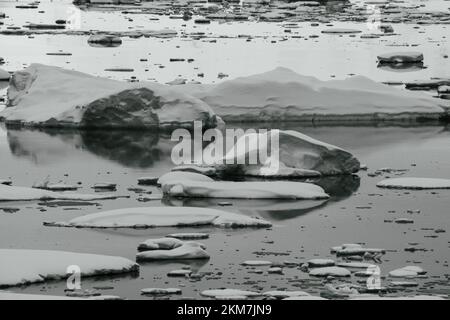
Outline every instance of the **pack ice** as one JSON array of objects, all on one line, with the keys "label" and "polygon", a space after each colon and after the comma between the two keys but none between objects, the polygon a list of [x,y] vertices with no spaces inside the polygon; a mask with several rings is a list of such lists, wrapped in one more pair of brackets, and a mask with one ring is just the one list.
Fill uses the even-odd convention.
[{"label": "pack ice", "polygon": [[416,189],[418,190],[423,189],[450,189],[450,179],[432,178],[425,178],[405,177],[402,178],[392,178],[383,180],[378,183],[377,182],[377,186],[381,188],[402,189]]},{"label": "pack ice", "polygon": [[355,76],[342,80],[322,81],[314,77],[301,75],[289,69],[280,67],[268,72],[230,80],[214,85],[202,85],[188,84],[177,88],[195,96],[207,103],[225,122],[286,121],[353,121],[415,119],[421,118],[436,119],[444,115],[444,107],[450,107],[450,102],[428,96],[418,93],[399,89],[375,82],[363,76]]},{"label": "pack ice", "polygon": [[93,76],[83,73],[40,64],[33,64],[24,70],[15,72],[11,78],[8,90],[8,105],[0,115],[7,123],[21,124],[29,126],[46,127],[114,128],[127,128],[166,129],[174,127],[191,127],[193,120],[202,121],[205,127],[214,127],[219,120],[205,103],[189,95],[177,92],[166,86],[146,82],[131,83],[112,80]]},{"label": "pack ice", "polygon": [[22,285],[46,281],[47,280],[57,280],[67,278],[70,274],[67,267],[75,265],[80,267],[81,275],[85,277],[92,276],[117,274],[135,272],[139,271],[139,266],[130,260],[120,257],[59,251],[39,250],[7,249],[0,249],[0,287],[4,287]]}]

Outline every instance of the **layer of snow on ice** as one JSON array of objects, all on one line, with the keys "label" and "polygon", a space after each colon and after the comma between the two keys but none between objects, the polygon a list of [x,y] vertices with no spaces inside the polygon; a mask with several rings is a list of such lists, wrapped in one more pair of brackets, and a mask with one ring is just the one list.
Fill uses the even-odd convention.
[{"label": "layer of snow on ice", "polygon": [[378,183],[377,182],[377,186],[382,188],[403,189],[450,189],[450,179],[426,178],[402,177],[404,178],[392,178],[383,180]]},{"label": "layer of snow on ice", "polygon": [[363,76],[354,76],[344,80],[338,80],[322,81],[314,77],[300,75],[291,70],[281,67],[271,71],[256,75],[234,79],[214,85],[186,85],[176,87],[201,99],[211,106],[217,115],[221,116],[224,121],[266,121],[285,120],[289,121],[304,120],[337,120],[342,119],[354,121],[372,119],[376,118],[380,119],[396,117],[401,118],[408,118],[420,115],[430,115],[443,114],[443,107],[450,107],[450,101],[446,101],[418,93],[399,89],[375,82]]},{"label": "layer of snow on ice", "polygon": [[176,126],[182,126],[191,127],[194,120],[202,121],[206,127],[215,127],[217,119],[209,107],[203,102],[187,94],[176,92],[168,87],[152,83],[141,82],[137,83],[122,82],[93,76],[86,74],[56,67],[37,64],[33,64],[27,68],[13,74],[8,91],[8,107],[0,113],[0,117],[7,121],[23,123],[29,125],[44,126],[116,128],[164,128]]},{"label": "layer of snow on ice", "polygon": [[111,195],[97,194],[99,195],[91,194],[82,194],[66,192],[64,193],[59,193],[51,191],[39,189],[24,187],[9,186],[0,184],[0,201],[18,201],[41,200],[74,200],[87,201],[107,199],[113,199],[118,196]]},{"label": "layer of snow on ice", "polygon": [[62,222],[54,223],[50,223],[50,225],[72,227],[101,228],[131,228],[174,227],[191,226],[212,225],[220,227],[270,227],[272,224],[264,220],[248,217],[243,215],[215,209],[208,208],[186,207],[140,207],[138,208],[128,208],[102,212],[87,215],[76,218],[66,223]]},{"label": "layer of snow on ice", "polygon": [[163,185],[163,191],[170,196],[181,197],[206,198],[252,199],[325,199],[329,197],[321,187],[310,183],[283,181],[247,182],[237,182],[219,181],[209,182],[186,180],[181,180],[176,182],[172,181],[169,187]]},{"label": "layer of snow on ice", "polygon": [[204,250],[204,245],[194,242],[186,242],[180,246],[173,249],[165,250],[153,250],[140,252],[136,256],[137,261],[146,261],[163,260],[194,259],[207,259],[211,256]]},{"label": "layer of snow on ice", "polygon": [[261,294],[256,292],[236,289],[216,289],[214,290],[206,290],[201,292],[201,295],[207,297],[216,298],[220,299],[223,297],[243,296],[248,297],[254,297],[261,296]]},{"label": "layer of snow on ice", "polygon": [[67,270],[69,266],[75,265],[80,267],[81,273],[83,277],[125,273],[138,271],[139,267],[136,263],[124,258],[111,256],[77,253],[58,251],[36,250],[8,249],[0,249],[0,286],[13,286],[41,282],[48,280],[67,278],[70,275]]}]

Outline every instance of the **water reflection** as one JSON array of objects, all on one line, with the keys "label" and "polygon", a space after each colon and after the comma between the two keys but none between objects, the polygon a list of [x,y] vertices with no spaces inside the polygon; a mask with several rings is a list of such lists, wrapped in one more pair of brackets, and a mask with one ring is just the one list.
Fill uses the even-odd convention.
[{"label": "water reflection", "polygon": [[170,155],[172,146],[169,138],[164,138],[154,132],[126,131],[93,131],[43,130],[22,130],[8,129],[7,134],[7,139],[11,153],[18,157],[27,158],[34,163],[38,164],[47,163],[56,163],[66,161],[68,157],[73,157],[78,152],[83,152],[87,151],[101,158],[116,162],[126,167],[135,168],[148,168],[154,166],[155,162],[166,160]]},{"label": "water reflection", "polygon": [[377,68],[385,71],[398,72],[405,72],[418,71],[424,69],[424,65],[423,62],[409,63],[400,63],[396,64],[388,63],[380,63],[382,62],[378,63]]}]

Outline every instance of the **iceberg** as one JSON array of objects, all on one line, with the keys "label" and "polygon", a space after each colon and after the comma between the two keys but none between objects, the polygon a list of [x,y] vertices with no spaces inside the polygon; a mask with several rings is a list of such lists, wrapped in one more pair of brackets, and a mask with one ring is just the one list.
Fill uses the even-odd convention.
[{"label": "iceberg", "polygon": [[83,73],[40,64],[33,64],[27,68],[14,73],[10,81],[10,85],[8,89],[8,105],[0,114],[0,118],[7,123],[39,127],[56,127],[134,129],[166,129],[182,127],[191,128],[193,121],[201,121],[206,128],[213,127],[220,121],[205,103],[189,95],[177,92],[165,86],[152,83],[139,82],[135,83],[122,82],[93,76]]},{"label": "iceberg", "polygon": [[235,79],[212,85],[200,85],[190,84],[176,87],[206,102],[225,122],[298,121],[318,122],[325,121],[348,121],[401,120],[438,119],[445,114],[444,107],[450,107],[450,102],[414,92],[402,90],[381,84],[362,76],[355,76],[342,80],[336,80],[322,81],[314,77],[301,75],[289,69],[280,67],[268,72]]},{"label": "iceberg", "polygon": [[249,132],[239,137],[234,146],[226,152],[223,158],[215,156],[217,149],[222,147],[220,143],[211,143],[203,150],[203,162],[214,165],[216,175],[241,175],[271,178],[299,178],[323,176],[349,174],[359,171],[361,166],[359,161],[349,152],[333,145],[325,143],[293,130],[271,130],[264,132]]}]

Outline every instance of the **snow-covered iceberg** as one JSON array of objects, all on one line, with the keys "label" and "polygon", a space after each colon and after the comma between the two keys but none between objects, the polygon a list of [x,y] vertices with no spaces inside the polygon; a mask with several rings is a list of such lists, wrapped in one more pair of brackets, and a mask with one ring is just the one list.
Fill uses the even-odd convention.
[{"label": "snow-covered iceberg", "polygon": [[130,260],[120,257],[59,251],[37,250],[7,249],[0,249],[0,287],[4,287],[22,285],[41,282],[48,280],[55,280],[64,279],[71,275],[67,269],[71,266],[78,266],[82,276],[86,277],[90,276],[107,275],[135,272],[139,271],[139,266]]},{"label": "snow-covered iceberg", "polygon": [[208,226],[214,226],[227,228],[252,227],[267,227],[272,226],[270,222],[260,219],[248,217],[244,215],[229,212],[210,208],[186,207],[141,207],[139,208],[130,208],[101,212],[78,217],[68,222],[50,222],[44,223],[48,226],[74,227],[83,228],[143,228],[166,227]]},{"label": "snow-covered iceberg", "polygon": [[97,200],[114,199],[119,196],[112,194],[81,194],[69,192],[56,192],[40,189],[24,187],[11,186],[0,184],[0,201],[21,201],[44,200],[71,200],[88,201]]},{"label": "snow-covered iceberg", "polygon": [[202,85],[188,84],[176,88],[192,94],[207,103],[225,122],[288,121],[354,121],[385,120],[438,119],[445,113],[443,107],[450,107],[450,102],[418,93],[399,89],[375,82],[363,76],[355,76],[342,80],[322,81],[314,77],[301,75],[289,69],[280,67],[265,73],[235,79],[212,85]]},{"label": "snow-covered iceberg", "polygon": [[0,118],[9,123],[41,127],[117,128],[166,129],[176,127],[186,127],[190,128],[194,120],[201,121],[205,127],[215,127],[220,119],[216,117],[207,104],[187,94],[176,92],[168,87],[152,83],[141,82],[137,83],[122,82],[93,76],[79,72],[38,64],[32,64],[29,68],[13,73],[8,91],[8,106],[0,114]]},{"label": "snow-covered iceberg", "polygon": [[235,145],[225,153],[225,157],[217,157],[217,150],[222,147],[220,142],[211,143],[203,150],[203,162],[209,164],[213,163],[216,175],[239,175],[283,178],[324,176],[356,173],[360,168],[360,162],[349,152],[333,145],[325,143],[293,130],[272,130],[263,132],[249,132],[239,137]]}]

